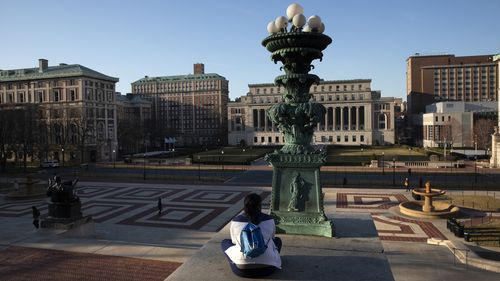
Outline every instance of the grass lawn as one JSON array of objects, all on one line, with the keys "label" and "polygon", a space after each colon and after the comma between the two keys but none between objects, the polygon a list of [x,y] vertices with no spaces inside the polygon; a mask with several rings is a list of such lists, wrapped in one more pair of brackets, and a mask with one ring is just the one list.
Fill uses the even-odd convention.
[{"label": "grass lawn", "polygon": [[264,156],[265,154],[270,153],[279,148],[274,147],[244,147],[246,148],[238,147],[226,147],[219,149],[211,150],[194,154],[192,160],[194,164],[200,162],[206,164],[218,164],[222,163],[227,164],[248,164],[252,161]]},{"label": "grass lawn", "polygon": [[340,165],[338,166],[347,165],[369,165],[371,160],[377,160],[389,162],[393,160],[398,161],[424,161],[429,160],[429,158],[426,151],[420,148],[412,147],[410,151],[407,146],[375,147],[377,146],[363,147],[352,147],[330,146],[328,148],[327,165]]},{"label": "grass lawn", "polygon": [[452,194],[454,195],[446,195],[441,198],[441,200],[447,200],[452,204],[460,207],[464,207],[478,210],[482,211],[493,212],[500,211],[500,199],[495,198],[491,196],[481,196],[467,195],[461,196],[463,195],[458,195]]}]

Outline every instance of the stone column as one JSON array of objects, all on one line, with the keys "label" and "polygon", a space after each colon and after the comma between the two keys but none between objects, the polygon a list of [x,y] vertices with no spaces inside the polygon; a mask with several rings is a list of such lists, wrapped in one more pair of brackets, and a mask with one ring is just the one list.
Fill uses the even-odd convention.
[{"label": "stone column", "polygon": [[344,112],[344,107],[342,107],[344,106],[340,107],[340,130],[343,131],[344,129],[344,117],[343,110]]},{"label": "stone column", "polygon": [[351,122],[352,118],[351,113],[351,107],[349,107],[351,106],[347,107],[348,113],[348,121],[347,126],[348,124],[348,130],[351,130],[351,124],[352,126]]}]

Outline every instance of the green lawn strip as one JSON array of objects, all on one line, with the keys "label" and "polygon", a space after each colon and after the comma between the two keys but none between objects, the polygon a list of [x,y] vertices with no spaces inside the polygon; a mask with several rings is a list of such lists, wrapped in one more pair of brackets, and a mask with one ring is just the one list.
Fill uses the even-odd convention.
[{"label": "green lawn strip", "polygon": [[459,207],[463,207],[468,208],[489,212],[495,212],[500,211],[500,199],[495,198],[491,196],[475,195],[458,195],[452,194],[454,195],[446,195],[439,198],[441,200],[445,200],[450,202],[450,203]]}]

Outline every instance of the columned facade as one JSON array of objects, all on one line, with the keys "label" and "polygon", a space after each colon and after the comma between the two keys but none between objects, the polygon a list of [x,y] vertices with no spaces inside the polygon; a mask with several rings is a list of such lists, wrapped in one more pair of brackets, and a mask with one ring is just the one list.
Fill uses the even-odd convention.
[{"label": "columned facade", "polygon": [[[391,98],[382,98],[380,92],[371,90],[371,80],[367,79],[353,80],[323,81],[318,85],[313,85],[310,90],[314,101],[323,104],[326,110],[325,118],[319,122],[314,133],[313,142],[320,145],[382,145],[395,143],[395,112],[400,111],[401,99]],[[229,102],[228,107],[228,129],[229,133],[228,140],[230,145],[240,144],[242,140],[249,145],[284,145],[284,139],[276,126],[269,121],[266,112],[272,105],[281,101],[284,89],[272,84],[250,84],[247,95],[239,98],[237,102]],[[232,114],[237,109],[241,112],[246,112],[243,117],[246,130],[237,130],[233,129],[237,119],[243,116]],[[384,114],[386,120],[383,127],[379,126],[378,114]]]}]

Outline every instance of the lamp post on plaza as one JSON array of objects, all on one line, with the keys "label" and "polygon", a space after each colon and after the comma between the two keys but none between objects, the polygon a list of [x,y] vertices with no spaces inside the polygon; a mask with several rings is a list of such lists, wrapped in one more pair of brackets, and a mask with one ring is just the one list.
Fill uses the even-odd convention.
[{"label": "lamp post on plaza", "polygon": [[222,171],[222,175],[224,178],[224,157],[223,159],[224,155],[224,151],[222,149],[221,151],[221,162],[220,160],[221,164]]},{"label": "lamp post on plaza", "polygon": [[200,171],[201,167],[200,167],[201,165],[200,158],[201,160],[200,156],[197,156],[198,162],[198,180],[201,181],[201,173]]},{"label": "lamp post on plaza", "polygon": [[364,160],[363,156],[365,156],[363,154],[364,148],[359,149],[361,150],[361,154],[362,158],[361,156],[361,163],[363,167],[364,165]]},{"label": "lamp post on plaza", "polygon": [[64,151],[65,151],[64,148],[61,148],[62,158],[62,166],[64,167],[65,158]]},{"label": "lamp post on plaza", "polygon": [[393,186],[395,186],[395,159],[394,157],[392,161],[393,163]]},{"label": "lamp post on plaza", "polygon": [[477,183],[477,155],[475,156],[474,165],[474,173],[475,183]]},{"label": "lamp post on plaza", "polygon": [[382,161],[383,175],[385,175],[385,152],[382,152]]},{"label": "lamp post on plaza", "polygon": [[115,170],[116,166],[116,150],[114,149],[112,150],[113,156],[113,167]]},{"label": "lamp post on plaza", "polygon": [[146,180],[146,154],[144,151],[143,158],[143,180]]}]

